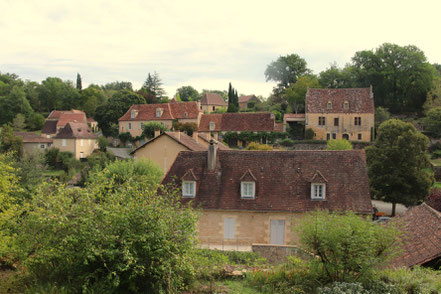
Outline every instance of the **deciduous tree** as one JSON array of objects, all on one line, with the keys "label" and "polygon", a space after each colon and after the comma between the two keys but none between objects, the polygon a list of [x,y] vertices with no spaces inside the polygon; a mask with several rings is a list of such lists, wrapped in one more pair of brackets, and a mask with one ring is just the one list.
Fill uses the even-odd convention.
[{"label": "deciduous tree", "polygon": [[317,79],[313,76],[302,76],[298,78],[296,83],[291,85],[285,89],[283,95],[282,93],[282,98],[287,101],[289,105],[294,113],[304,112],[305,108],[305,99],[306,93],[308,88],[320,88],[320,85]]},{"label": "deciduous tree", "polygon": [[267,81],[273,81],[278,82],[279,88],[287,88],[291,84],[295,84],[300,76],[311,74],[311,70],[307,68],[307,64],[305,60],[296,54],[292,54],[285,56],[280,56],[276,61],[272,61],[267,67],[264,73]]},{"label": "deciduous tree", "polygon": [[152,74],[148,73],[148,75],[142,87],[144,89],[149,93],[151,94],[159,100],[165,95],[165,91],[162,87],[162,82],[157,71]]},{"label": "deciduous tree", "polygon": [[179,93],[180,99],[183,101],[196,101],[200,99],[200,97],[198,91],[191,86],[184,86],[182,87],[177,89],[176,93]]},{"label": "deciduous tree", "polygon": [[441,105],[440,107],[436,107],[431,109],[428,111],[426,116],[422,121],[425,130],[430,132],[434,137],[440,138],[441,136]]}]

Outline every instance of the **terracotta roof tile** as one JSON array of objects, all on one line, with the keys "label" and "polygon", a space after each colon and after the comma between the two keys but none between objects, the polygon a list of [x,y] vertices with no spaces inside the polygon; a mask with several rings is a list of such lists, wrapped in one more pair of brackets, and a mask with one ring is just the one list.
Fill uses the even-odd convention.
[{"label": "terracotta roof tile", "polygon": [[403,233],[401,246],[402,250],[401,254],[391,262],[391,265],[396,267],[403,266],[411,267],[415,265],[421,265],[435,259],[441,257],[441,213],[424,203],[423,204],[409,209],[405,214],[398,216],[392,220],[392,223],[398,223],[403,229]]},{"label": "terracotta roof tile", "polygon": [[[121,121],[129,121],[133,120],[137,121],[142,120],[144,121],[159,120],[182,119],[186,118],[190,119],[194,119],[198,118],[199,110],[197,102],[182,102],[178,103],[151,104],[132,105],[128,111],[118,120]],[[162,110],[162,114],[160,118],[156,116],[156,111],[158,108]],[[131,115],[132,110],[137,111],[137,115],[132,119]]]},{"label": "terracotta roof tile", "polygon": [[216,139],[213,138],[212,139],[210,134],[198,134],[199,140],[201,140],[201,139],[208,143],[212,140],[214,140],[215,143],[216,141],[219,150],[230,150],[230,148],[228,146],[221,142],[216,140]]},{"label": "terracotta roof tile", "polygon": [[256,97],[255,95],[243,95],[239,97],[238,100],[239,103],[245,103]]},{"label": "terracotta roof tile", "polygon": [[205,93],[201,99],[201,105],[209,105],[226,106],[228,105],[220,95],[216,93]]},{"label": "terracotta roof tile", "polygon": [[[374,113],[374,100],[370,88],[357,88],[335,89],[312,89],[312,88],[307,91],[305,99],[306,113]],[[327,108],[328,101],[332,102],[332,108]],[[348,101],[348,108],[344,109],[344,102]]]},{"label": "terracotta roof tile", "polygon": [[53,110],[49,115],[47,118],[48,119],[59,119],[62,114],[86,114],[83,111],[79,110],[72,109],[73,110],[65,110],[59,111],[61,110]]},{"label": "terracotta roof tile", "polygon": [[58,134],[53,138],[58,139],[71,139],[75,138],[80,139],[96,139],[96,135],[91,131],[87,124],[88,123],[83,123],[69,122],[65,127],[60,130]]},{"label": "terracotta roof tile", "polygon": [[44,126],[43,124],[42,133],[45,134],[55,134],[57,130],[57,120],[46,120]]},{"label": "terracotta roof tile", "polygon": [[59,118],[57,124],[57,128],[60,127],[64,127],[67,123],[72,122],[83,123],[87,123],[87,118],[84,112],[80,113],[62,113]]},{"label": "terracotta roof tile", "polygon": [[[222,114],[206,114],[201,116],[201,120],[199,126],[199,131],[204,132],[208,132],[213,131],[217,132],[222,131],[222,132],[231,131],[275,131],[275,119],[273,113],[224,113]],[[210,122],[214,122],[214,130],[210,130]]]},{"label": "terracotta roof tile", "polygon": [[[357,150],[345,151],[219,151],[217,153],[217,162],[215,171],[207,171],[207,152],[181,152],[163,180],[163,184],[174,184],[180,188],[180,182],[176,183],[173,179],[179,179],[191,169],[198,180],[196,197],[193,201],[195,206],[199,206],[205,209],[240,210],[305,212],[317,209],[328,209],[332,211],[351,210],[357,213],[368,214],[372,213],[372,207],[365,161],[362,152]],[[311,186],[311,179],[318,170],[327,181],[326,200],[322,201],[311,200],[310,192]],[[252,200],[240,198],[240,182],[241,176],[253,174],[256,180],[256,198]]]},{"label": "terracotta roof tile", "polygon": [[52,143],[53,141],[52,139],[43,137],[36,134],[32,132],[15,132],[14,135],[17,136],[21,137],[23,141],[23,143]]}]

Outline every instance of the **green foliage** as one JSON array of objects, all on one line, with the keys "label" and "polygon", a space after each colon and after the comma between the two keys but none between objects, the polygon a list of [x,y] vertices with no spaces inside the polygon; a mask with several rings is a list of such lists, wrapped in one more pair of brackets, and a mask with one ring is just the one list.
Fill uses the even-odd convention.
[{"label": "green foliage", "polygon": [[41,130],[45,122],[45,118],[42,114],[38,113],[32,113],[28,118],[27,120],[27,124],[30,130]]},{"label": "green foliage", "polygon": [[133,138],[130,133],[131,132],[123,132],[125,133],[121,133],[118,135],[118,139],[122,142],[120,143],[125,144],[127,142],[131,142]]},{"label": "green foliage", "polygon": [[377,137],[373,145],[366,149],[368,169],[372,198],[394,203],[393,208],[395,207],[395,203],[401,203],[405,205],[415,205],[423,201],[433,183],[433,175],[426,170],[430,165],[426,152],[429,141],[427,137],[418,132],[412,124],[393,119],[382,123],[378,129]]},{"label": "green foliage", "polygon": [[79,91],[82,91],[82,81],[81,77],[79,73],[77,73],[76,85],[76,89]]},{"label": "green foliage", "polygon": [[337,64],[331,64],[330,68],[329,68],[319,73],[319,81],[320,85],[324,88],[352,88],[356,87],[355,81],[355,77],[353,71],[351,67],[346,67],[342,69],[338,68]]},{"label": "green foliage", "polygon": [[101,170],[103,169],[109,164],[115,160],[115,156],[112,153],[103,151],[97,151],[99,152],[94,152],[94,153],[87,157],[87,162],[91,170]]},{"label": "green foliage", "polygon": [[29,154],[25,154],[19,158],[14,162],[15,172],[17,176],[20,180],[21,193],[17,193],[17,197],[24,198],[30,198],[35,193],[37,188],[43,181],[44,177],[44,173],[46,169],[45,157],[43,153],[39,152]]},{"label": "green foliage", "polygon": [[56,168],[58,159],[59,149],[54,147],[55,148],[52,148],[46,149],[44,157],[45,157],[45,162],[48,166],[52,168]]},{"label": "green foliage", "polygon": [[142,125],[143,130],[142,135],[143,136],[150,139],[151,138],[153,138],[155,134],[154,135],[155,131],[159,131],[162,133],[168,131],[168,128],[164,125],[158,122],[148,122],[148,123]]},{"label": "green foliage", "polygon": [[390,119],[390,114],[387,109],[380,106],[375,108],[375,127],[378,128],[380,124],[389,119]]},{"label": "green foliage", "polygon": [[328,140],[327,143],[327,150],[352,150],[352,144],[350,141],[343,139],[336,139],[332,140]]},{"label": "green foliage", "polygon": [[117,136],[118,132],[117,127],[118,119],[124,115],[132,105],[137,104],[146,104],[145,98],[135,93],[128,90],[121,90],[113,94],[110,98],[106,104],[97,107],[95,113],[95,118],[98,123],[100,128],[105,136]]},{"label": "green foliage", "polygon": [[37,285],[56,285],[70,293],[175,293],[185,288],[194,275],[190,257],[193,250],[197,216],[192,209],[180,205],[180,192],[164,188],[161,196],[154,190],[147,189],[141,182],[132,181],[122,186],[110,178],[103,184],[114,188],[102,196],[98,191],[102,188],[93,185],[82,189],[68,189],[56,183],[43,185],[30,201],[25,204],[9,221],[9,233],[16,232],[16,236],[11,242],[11,248],[18,248],[16,253],[29,276],[29,280]]},{"label": "green foliage", "polygon": [[[11,84],[3,86],[3,91],[0,88],[0,125],[12,122],[18,113],[19,114],[28,115],[32,113],[32,109],[26,97],[26,94],[22,86],[18,86],[18,82],[14,81],[10,81]],[[2,95],[1,92],[4,92]]]},{"label": "green foliage", "polygon": [[81,162],[79,160],[75,159],[74,154],[71,152],[66,151],[64,152],[59,152],[58,154],[57,161],[61,163],[61,167],[65,172],[70,173],[81,170],[82,166]]},{"label": "green foliage", "polygon": [[228,142],[233,139],[240,140],[244,142],[260,142],[265,139],[270,143],[274,143],[276,139],[282,139],[287,137],[287,133],[283,132],[255,132],[245,131],[240,133],[236,132],[227,132],[223,134],[223,140],[224,142]]},{"label": "green foliage", "polygon": [[231,83],[229,83],[228,96],[228,105],[227,112],[238,112],[239,110],[238,94],[236,90],[232,87]]},{"label": "green foliage", "polygon": [[305,250],[319,257],[311,262],[317,263],[316,268],[320,272],[320,276],[331,282],[337,281],[344,282],[352,282],[367,279],[371,277],[375,268],[383,264],[392,257],[395,252],[398,233],[393,226],[380,226],[352,213],[338,214],[332,214],[322,211],[318,211],[308,215],[303,219],[299,229],[301,242]]},{"label": "green foliage", "polygon": [[441,136],[441,106],[439,107],[433,108],[428,111],[425,118],[421,121],[423,125],[425,130],[430,132],[433,137],[440,138]]},{"label": "green foliage", "polygon": [[119,91],[124,90],[133,91],[132,83],[130,82],[119,81],[115,81],[115,82],[108,83],[103,86],[103,90],[110,91]]},{"label": "green foliage", "polygon": [[100,151],[105,152],[109,143],[106,137],[102,136],[101,135],[98,139],[98,143],[99,149]]},{"label": "green foliage", "polygon": [[78,107],[86,113],[87,117],[94,117],[97,107],[98,107],[105,104],[106,100],[106,98],[102,90],[91,87],[88,87],[88,88],[81,91],[79,99],[79,103]]},{"label": "green foliage", "polygon": [[3,153],[10,152],[17,156],[21,155],[22,142],[22,138],[14,135],[13,128],[7,125],[1,128],[0,129],[0,153]]},{"label": "green foliage", "polygon": [[198,91],[191,86],[182,86],[176,90],[176,94],[179,94],[181,101],[196,101],[200,99],[200,95],[199,95]]},{"label": "green foliage", "polygon": [[152,74],[148,73],[148,75],[142,87],[146,92],[152,95],[158,100],[159,100],[165,95],[165,91],[164,90],[161,86],[162,86],[162,82],[157,71]]},{"label": "green foliage", "polygon": [[177,121],[175,122],[173,122],[173,128],[176,132],[177,131],[185,132],[188,136],[192,136],[194,131],[195,132],[198,128],[198,127],[196,123],[181,123]]},{"label": "green foliage", "polygon": [[77,108],[79,101],[79,96],[80,96],[78,91],[71,82],[63,82],[60,78],[54,77],[49,77],[42,82],[38,89],[38,95],[42,109],[47,112],[49,112],[55,109],[59,109],[68,110],[72,109]]},{"label": "green foliage", "polygon": [[305,99],[306,93],[308,88],[320,88],[320,84],[316,77],[308,75],[300,76],[294,84],[290,84],[290,86],[285,89],[283,95],[282,93],[282,98],[286,100],[291,108],[295,113],[304,112],[305,110]]},{"label": "green foliage", "polygon": [[283,140],[279,141],[279,143],[281,146],[290,147],[294,145],[294,141],[288,138],[284,138],[286,139],[281,139]]},{"label": "green foliage", "polygon": [[270,151],[274,149],[270,146],[266,144],[260,144],[256,142],[251,142],[251,143],[247,145],[246,150],[264,151]]},{"label": "green foliage", "polygon": [[311,74],[311,70],[307,68],[307,64],[305,60],[296,54],[291,54],[286,56],[280,56],[276,61],[272,61],[267,67],[264,73],[267,81],[273,81],[278,82],[278,86],[281,88],[287,88],[291,84],[295,84],[300,76]]},{"label": "green foliage", "polygon": [[18,113],[13,120],[12,125],[14,131],[23,131],[26,127],[25,121],[25,117],[23,114],[19,113]]},{"label": "green foliage", "polygon": [[431,109],[437,107],[441,107],[441,78],[437,76],[432,82],[432,86],[429,92],[428,92],[426,100],[423,106],[423,108],[426,113]]},{"label": "green foliage", "polygon": [[273,115],[274,113],[275,120],[276,122],[281,123],[283,121],[282,117],[282,113],[280,111],[276,110],[272,110]]},{"label": "green foliage", "polygon": [[315,135],[315,133],[313,129],[309,128],[308,127],[305,131],[305,140],[313,140]]}]

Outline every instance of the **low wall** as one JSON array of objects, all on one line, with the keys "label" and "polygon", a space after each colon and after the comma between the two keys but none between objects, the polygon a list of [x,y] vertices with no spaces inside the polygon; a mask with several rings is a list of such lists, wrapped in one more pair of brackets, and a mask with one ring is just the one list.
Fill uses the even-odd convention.
[{"label": "low wall", "polygon": [[252,244],[252,251],[267,259],[268,262],[272,264],[280,264],[286,262],[288,256],[295,256],[301,259],[308,260],[312,258],[311,254],[303,250],[298,247],[289,245],[279,245],[257,244]]}]

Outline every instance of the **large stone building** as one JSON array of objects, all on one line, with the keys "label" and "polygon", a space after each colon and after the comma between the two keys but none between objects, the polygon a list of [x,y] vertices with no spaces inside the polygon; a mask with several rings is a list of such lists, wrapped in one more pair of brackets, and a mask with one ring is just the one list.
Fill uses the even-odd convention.
[{"label": "large stone building", "polygon": [[314,130],[315,134],[315,139],[321,140],[338,139],[344,139],[356,141],[369,141],[373,140],[374,124],[374,96],[371,88],[324,89],[308,89],[305,98],[305,119],[306,117],[305,127]]},{"label": "large stone building", "polygon": [[363,215],[372,215],[372,207],[364,151],[355,150],[347,151],[221,151],[212,144],[207,152],[181,152],[176,159],[163,180],[162,184],[173,184],[182,189],[182,201],[200,208],[202,212],[198,225],[198,234],[203,245],[234,245],[249,246],[254,243],[267,244],[293,244],[299,240],[294,228],[306,213],[318,209],[326,209],[330,211],[351,211]]},{"label": "large stone building", "polygon": [[219,94],[215,93],[205,93],[202,97],[200,101],[200,109],[205,113],[210,113],[219,109],[226,109],[228,105],[223,98]]},{"label": "large stone building", "polygon": [[86,114],[82,111],[73,109],[75,110],[63,111],[55,110],[50,113],[45,122],[42,129],[41,135],[46,138],[51,138],[53,137],[70,122],[77,123],[86,123],[88,122]]},{"label": "large stone building", "polygon": [[97,140],[96,136],[88,126],[87,123],[83,123],[69,122],[63,129],[62,128],[54,138],[53,136],[53,146],[58,149],[62,152],[68,151],[73,153],[76,159],[80,159],[88,157],[94,150],[98,148],[97,144]]},{"label": "large stone building", "polygon": [[178,121],[181,123],[194,123],[199,126],[201,114],[197,102],[181,102],[177,103],[151,104],[132,105],[128,111],[119,119],[119,133],[129,132],[133,138],[141,135],[143,130],[141,125],[151,122],[157,122],[161,123],[169,129],[171,129],[174,121]]}]

